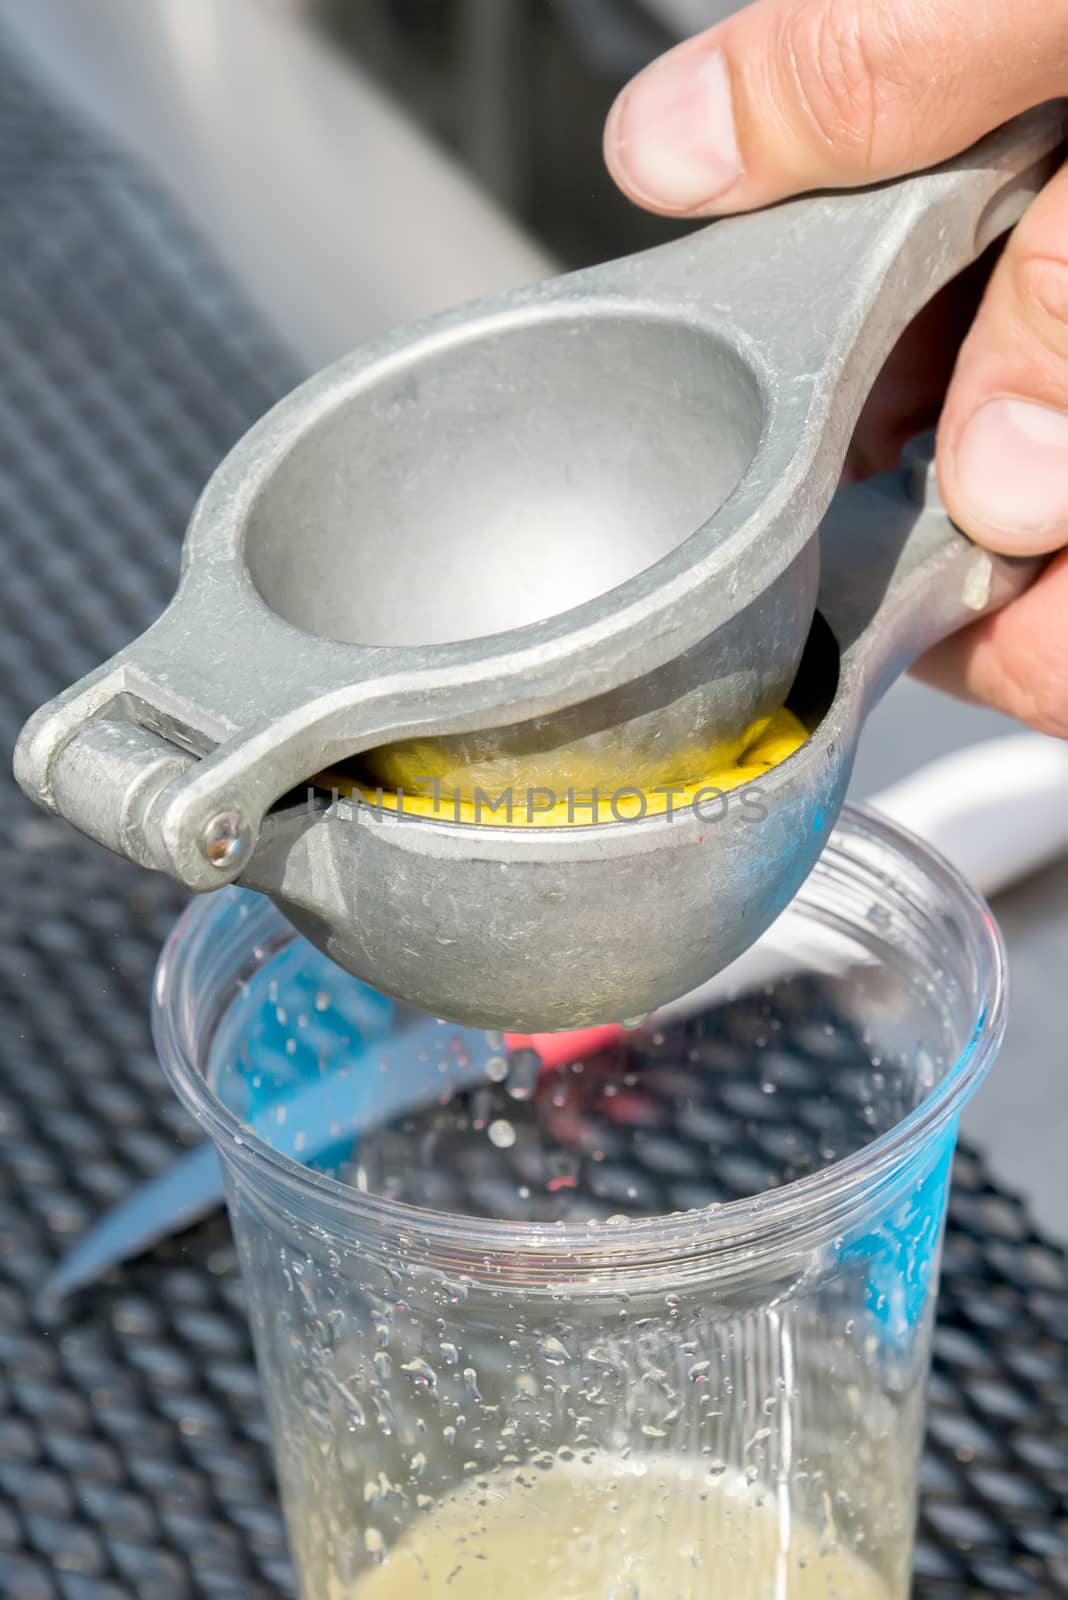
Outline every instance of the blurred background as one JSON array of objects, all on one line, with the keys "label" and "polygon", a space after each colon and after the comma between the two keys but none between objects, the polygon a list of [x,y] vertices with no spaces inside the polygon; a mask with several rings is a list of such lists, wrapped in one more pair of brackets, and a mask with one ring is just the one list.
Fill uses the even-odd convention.
[{"label": "blurred background", "polygon": [[[0,217],[14,218],[28,160],[42,173],[5,272],[31,233],[75,276],[105,249],[85,220],[75,246],[43,199],[66,182],[68,211],[77,163],[109,185],[150,192],[154,234],[124,206],[110,249],[126,252],[107,280],[113,304],[108,349],[124,338],[122,273],[176,273],[184,252],[159,234],[160,207],[181,221],[221,272],[196,279],[202,320],[186,337],[185,357],[197,360],[201,399],[184,403],[204,424],[163,497],[144,487],[130,520],[160,524],[162,577],[150,580],[134,608],[111,616],[67,658],[38,650],[36,676],[13,659],[11,726],[41,699],[148,622],[165,594],[187,504],[231,439],[286,384],[384,328],[468,298],[658,242],[680,226],[644,215],[620,198],[602,168],[600,146],[603,118],[618,88],[653,55],[733,8],[715,0],[92,0],[0,0],[0,24],[15,74],[28,73],[66,120],[59,155],[44,159],[41,126],[14,109],[12,77],[0,113]],[[1002,896],[997,907],[1010,942],[1015,999],[1006,1060],[970,1113],[971,1132],[995,1151],[999,1173],[1029,1195],[1046,1226],[1068,1233],[1061,1161],[1068,1130],[1068,1080],[1057,991],[1068,971],[1068,866]],[[1003,719],[908,684],[898,685],[872,721],[861,750],[853,793],[860,798],[945,750],[1009,730]],[[53,368],[54,408],[69,404],[94,473],[115,475],[116,446]],[[75,585],[110,555],[96,512],[63,535],[66,581]],[[161,406],[183,380],[164,340],[151,348]],[[240,384],[217,367],[225,341],[248,320]],[[18,600],[16,627],[56,599],[46,584]],[[116,228],[110,202],[92,202],[100,236]],[[162,411],[142,450],[155,450],[168,426]],[[8,284],[7,322],[29,315]],[[225,420],[204,422],[225,392],[233,401]],[[76,318],[66,348],[85,338]],[[33,315],[49,322],[38,294]],[[94,392],[109,390],[98,369]]]},{"label": "blurred background", "polygon": [[731,9],[694,0],[232,0],[100,0],[88,7],[71,0],[1,0],[0,13],[82,106],[174,188],[297,351],[315,364],[346,348],[368,329],[558,265],[579,265],[653,243],[679,230],[628,205],[610,183],[600,160],[600,130],[609,105],[625,79],[684,33]]}]

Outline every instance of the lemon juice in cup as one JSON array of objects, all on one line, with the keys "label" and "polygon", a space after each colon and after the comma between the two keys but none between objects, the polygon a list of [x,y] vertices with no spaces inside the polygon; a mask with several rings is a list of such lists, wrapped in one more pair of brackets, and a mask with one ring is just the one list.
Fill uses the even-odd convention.
[{"label": "lemon juice in cup", "polygon": [[351,1589],[323,1588],[324,1600],[412,1600],[416,1596],[449,1596],[451,1600],[498,1600],[508,1584],[527,1600],[822,1600],[887,1600],[890,1590],[849,1547],[822,1539],[812,1528],[793,1526],[788,1509],[744,1481],[712,1483],[694,1466],[667,1459],[648,1468],[631,1466],[626,1459],[605,1459],[589,1467],[562,1466],[537,1475],[528,1486],[493,1477],[456,1495],[396,1546],[387,1560]]}]

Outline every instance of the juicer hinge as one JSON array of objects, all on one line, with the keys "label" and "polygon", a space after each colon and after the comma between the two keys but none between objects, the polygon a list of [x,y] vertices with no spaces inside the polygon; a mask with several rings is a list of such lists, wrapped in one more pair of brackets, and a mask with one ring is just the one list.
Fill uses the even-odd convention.
[{"label": "juicer hinge", "polygon": [[120,706],[114,701],[108,709],[118,714],[102,714],[77,731],[58,751],[51,765],[50,788],[54,807],[84,833],[146,867],[165,870],[151,839],[150,814],[162,791],[196,765],[197,757],[148,728],[122,715]]}]

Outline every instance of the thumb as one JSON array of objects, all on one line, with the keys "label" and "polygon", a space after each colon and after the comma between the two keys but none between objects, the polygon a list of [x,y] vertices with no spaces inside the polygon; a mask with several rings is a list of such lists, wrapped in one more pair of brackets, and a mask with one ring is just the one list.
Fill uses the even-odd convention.
[{"label": "thumb", "polygon": [[1010,237],[987,288],[979,313],[961,348],[939,425],[938,464],[943,500],[958,523],[978,542],[1011,555],[1042,554],[1068,545],[1068,165],[1046,186]]},{"label": "thumb", "polygon": [[605,126],[605,159],[616,182],[637,204],[669,215],[706,215],[751,209],[815,187],[851,187],[913,171],[955,155],[1012,116],[1058,93],[1068,80],[1068,0],[886,0],[759,0],[653,62],[620,92]]}]

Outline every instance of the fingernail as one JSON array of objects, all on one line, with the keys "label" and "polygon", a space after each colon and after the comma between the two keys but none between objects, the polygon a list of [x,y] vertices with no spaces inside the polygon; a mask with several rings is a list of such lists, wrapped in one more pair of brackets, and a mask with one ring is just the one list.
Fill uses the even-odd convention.
[{"label": "fingernail", "polygon": [[1030,539],[1068,524],[1068,413],[1028,400],[1002,397],[983,404],[967,423],[956,450],[956,474],[959,497],[976,521],[1006,534]]},{"label": "fingernail", "polygon": [[715,200],[738,179],[742,169],[734,118],[729,71],[722,51],[672,52],[641,72],[622,93],[610,114],[608,146],[610,158],[627,189],[640,201],[683,214]]}]

